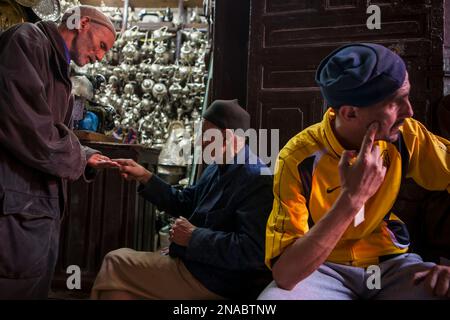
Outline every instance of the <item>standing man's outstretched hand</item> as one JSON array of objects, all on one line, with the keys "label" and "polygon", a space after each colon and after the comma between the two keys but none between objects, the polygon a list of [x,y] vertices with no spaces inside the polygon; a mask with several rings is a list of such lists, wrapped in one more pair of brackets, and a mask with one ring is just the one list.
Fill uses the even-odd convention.
[{"label": "standing man's outstretched hand", "polygon": [[95,153],[97,154],[94,154],[89,158],[87,162],[87,166],[89,166],[95,169],[112,168],[119,168],[120,166],[117,162],[113,161],[108,157],[101,154]]}]

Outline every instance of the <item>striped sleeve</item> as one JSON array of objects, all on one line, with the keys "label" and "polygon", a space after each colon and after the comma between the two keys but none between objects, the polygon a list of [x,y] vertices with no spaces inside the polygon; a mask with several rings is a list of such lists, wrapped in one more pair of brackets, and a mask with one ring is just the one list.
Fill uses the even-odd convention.
[{"label": "striped sleeve", "polygon": [[413,119],[409,119],[405,121],[403,128],[403,134],[406,145],[410,154],[410,162],[407,177],[413,178],[416,183],[428,190],[447,190],[450,194],[450,142],[443,138],[435,135],[430,132],[419,122]]},{"label": "striped sleeve", "polygon": [[298,238],[304,235],[308,230],[308,211],[297,167],[297,161],[292,157],[283,158],[283,152],[281,152],[276,165],[273,190],[274,196],[274,203],[266,228],[266,244],[265,263],[270,269],[274,261],[282,252]]}]

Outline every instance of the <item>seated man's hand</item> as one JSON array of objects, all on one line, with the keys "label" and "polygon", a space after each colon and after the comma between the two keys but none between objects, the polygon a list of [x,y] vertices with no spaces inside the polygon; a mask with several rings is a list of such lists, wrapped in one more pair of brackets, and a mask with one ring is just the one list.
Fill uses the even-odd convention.
[{"label": "seated man's hand", "polygon": [[195,226],[190,223],[187,219],[183,217],[178,217],[172,225],[172,227],[169,232],[170,237],[169,238],[170,241],[182,246],[186,246],[187,247],[191,238],[193,232],[196,228]]},{"label": "seated man's hand", "polygon": [[120,166],[117,162],[113,161],[108,157],[105,156],[101,154],[96,153],[89,158],[87,162],[87,165],[91,167],[96,169],[111,168],[119,168]]},{"label": "seated man's hand", "polygon": [[120,170],[122,177],[128,180],[135,180],[140,183],[144,184],[148,182],[152,176],[152,173],[131,159],[112,159],[120,165]]},{"label": "seated man's hand", "polygon": [[421,281],[425,281],[425,286],[430,292],[436,296],[441,297],[445,297],[450,298],[450,266],[437,265],[430,269],[415,273],[414,277],[414,281],[416,284]]}]

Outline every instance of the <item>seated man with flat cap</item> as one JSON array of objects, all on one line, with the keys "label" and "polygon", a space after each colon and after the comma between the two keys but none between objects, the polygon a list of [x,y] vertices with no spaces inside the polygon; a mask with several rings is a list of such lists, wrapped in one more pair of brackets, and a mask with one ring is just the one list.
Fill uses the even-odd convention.
[{"label": "seated man with flat cap", "polygon": [[210,130],[215,130],[224,138],[210,155],[217,161],[208,166],[196,184],[181,190],[177,190],[143,167],[128,159],[117,159],[123,178],[136,180],[141,184],[138,190],[141,196],[172,216],[177,218],[170,231],[170,240],[169,255],[151,252],[139,252],[129,249],[121,249],[110,252],[106,255],[92,290],[92,298],[97,299],[198,299],[255,298],[272,279],[270,271],[264,264],[264,243],[266,222],[273,204],[272,177],[267,175],[261,175],[261,170],[266,167],[251,152],[245,141],[245,136],[238,132],[248,130],[250,125],[250,115],[234,100],[216,100],[204,113],[202,126],[203,136],[203,150],[209,145],[219,141],[207,141],[205,133]]},{"label": "seated man with flat cap", "polygon": [[322,61],[316,73],[316,80],[330,108],[326,111],[322,122],[308,127],[291,139],[279,154],[274,180],[274,205],[268,221],[266,235],[266,263],[272,270],[274,281],[260,294],[259,299],[427,299],[450,297],[449,285],[450,268],[423,261],[419,255],[409,252],[409,235],[405,225],[392,209],[404,177],[412,178],[419,185],[429,190],[450,191],[450,164],[449,141],[431,133],[420,123],[412,118],[413,112],[409,99],[410,85],[404,61],[391,50],[376,44],[352,44],[337,49]]}]

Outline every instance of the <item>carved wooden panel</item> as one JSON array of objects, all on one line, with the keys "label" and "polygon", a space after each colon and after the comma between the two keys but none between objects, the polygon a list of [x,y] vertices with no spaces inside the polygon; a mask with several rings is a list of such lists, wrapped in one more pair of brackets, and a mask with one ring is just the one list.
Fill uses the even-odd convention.
[{"label": "carved wooden panel", "polygon": [[[416,118],[432,128],[432,113],[443,93],[443,43],[442,39],[443,21],[443,1],[404,1],[322,0],[318,1],[254,0],[251,3],[247,103],[248,109],[252,116],[252,126],[256,128],[266,128],[279,126],[282,138],[281,145],[287,142],[289,137],[321,119],[321,114],[326,107],[315,82],[315,72],[320,61],[339,46],[353,42],[372,42],[382,44],[394,50],[404,58],[407,64],[412,86],[411,97]],[[366,11],[369,4],[379,5],[381,10],[381,29],[368,29],[366,23],[369,16]],[[284,121],[279,120],[285,114]]]}]

